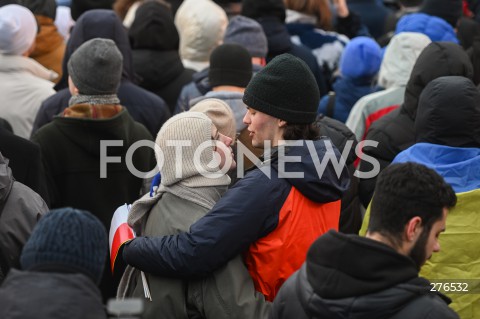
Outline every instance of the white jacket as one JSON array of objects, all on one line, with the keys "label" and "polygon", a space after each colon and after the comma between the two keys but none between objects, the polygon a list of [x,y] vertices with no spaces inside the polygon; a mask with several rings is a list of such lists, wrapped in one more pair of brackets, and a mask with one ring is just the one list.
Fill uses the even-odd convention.
[{"label": "white jacket", "polygon": [[58,75],[54,72],[47,69],[34,60],[30,58],[22,56],[4,55],[0,55],[0,94],[1,98],[0,107],[0,117],[6,119],[11,125],[15,134],[22,137],[29,139],[36,114],[41,105],[44,100],[56,92],[53,88],[54,84],[51,80],[55,79]]}]

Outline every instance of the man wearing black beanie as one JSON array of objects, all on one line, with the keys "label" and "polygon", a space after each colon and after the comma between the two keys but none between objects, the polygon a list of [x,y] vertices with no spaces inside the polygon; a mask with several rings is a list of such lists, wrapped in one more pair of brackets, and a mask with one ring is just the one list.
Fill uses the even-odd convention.
[{"label": "man wearing black beanie", "polygon": [[319,98],[319,92],[313,75],[304,62],[287,53],[275,58],[263,69],[253,77],[246,88],[243,100],[248,109],[243,121],[246,125],[254,147],[264,148],[264,157],[216,203],[209,213],[192,225],[189,232],[165,237],[138,237],[126,245],[123,256],[127,263],[141,270],[157,275],[183,277],[202,276],[222,266],[239,253],[244,253],[245,261],[256,288],[271,302],[283,283],[305,260],[306,253],[313,241],[329,229],[338,229],[340,210],[340,200],[350,183],[346,167],[341,163],[337,173],[332,162],[340,159],[340,154],[328,138],[319,138],[314,125]]}]

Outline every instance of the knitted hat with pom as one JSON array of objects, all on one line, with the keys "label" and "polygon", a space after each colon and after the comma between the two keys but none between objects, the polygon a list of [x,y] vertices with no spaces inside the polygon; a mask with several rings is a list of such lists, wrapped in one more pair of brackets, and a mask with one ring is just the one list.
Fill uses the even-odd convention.
[{"label": "knitted hat with pom", "polygon": [[267,66],[257,73],[252,79],[246,88],[243,98],[243,102],[249,107],[277,118],[285,121],[291,124],[309,124],[315,121],[320,98],[320,95],[316,81],[308,66],[301,60],[289,54],[283,54],[276,57],[267,64]]},{"label": "knitted hat with pom", "polygon": [[88,276],[98,284],[102,276],[108,248],[108,244],[106,231],[103,225],[98,218],[88,212],[71,208],[63,208],[53,210],[48,213],[38,222],[23,249],[20,259],[22,269],[28,270],[41,267],[50,266],[60,266],[71,270],[80,272]]}]

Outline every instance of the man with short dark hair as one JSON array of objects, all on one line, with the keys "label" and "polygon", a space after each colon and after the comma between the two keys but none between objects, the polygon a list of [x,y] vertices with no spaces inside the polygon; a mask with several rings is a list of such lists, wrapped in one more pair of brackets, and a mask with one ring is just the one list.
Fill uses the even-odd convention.
[{"label": "man with short dark hair", "polygon": [[448,211],[456,205],[456,196],[453,190],[437,172],[422,165],[413,163],[390,165],[379,176],[371,208],[370,222],[366,237],[338,233],[331,231],[316,240],[309,250],[306,262],[301,269],[289,278],[280,291],[275,301],[271,318],[388,318],[392,319],[399,318],[458,318],[457,314],[448,307],[449,299],[438,292],[432,290],[431,282],[417,275],[420,269],[433,253],[440,251],[439,234],[444,231]]}]

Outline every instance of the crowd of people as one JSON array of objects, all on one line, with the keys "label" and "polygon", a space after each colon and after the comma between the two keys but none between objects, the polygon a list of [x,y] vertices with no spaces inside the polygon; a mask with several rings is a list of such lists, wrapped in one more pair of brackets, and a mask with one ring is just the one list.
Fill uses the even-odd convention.
[{"label": "crowd of people", "polygon": [[[480,97],[480,0],[250,0],[228,1],[200,0],[0,0],[0,201],[0,318],[108,318],[107,301],[141,300],[143,306],[138,318],[250,318],[254,319],[321,318],[480,318],[480,253],[476,246],[480,239]],[[124,204],[131,204],[122,223],[128,231],[121,239],[112,236],[114,212]]]}]

